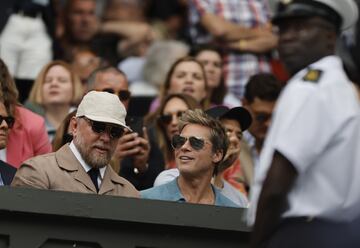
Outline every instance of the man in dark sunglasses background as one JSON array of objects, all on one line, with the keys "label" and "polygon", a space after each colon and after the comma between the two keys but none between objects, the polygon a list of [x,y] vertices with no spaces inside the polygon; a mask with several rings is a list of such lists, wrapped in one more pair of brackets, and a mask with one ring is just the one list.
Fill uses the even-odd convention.
[{"label": "man in dark sunglasses background", "polygon": [[85,95],[78,107],[76,114],[70,121],[70,129],[72,130],[73,140],[70,144],[66,144],[55,153],[39,156],[26,161],[18,170],[12,183],[12,186],[32,187],[36,188],[98,194],[134,197],[138,197],[138,191],[126,180],[117,175],[111,167],[109,163],[115,151],[117,143],[124,133],[128,128],[125,123],[126,112],[125,108],[116,95],[105,92],[91,91]]},{"label": "man in dark sunglasses background", "polygon": [[[114,156],[114,167],[120,175],[128,180],[139,190],[145,189],[151,187],[157,175],[163,170],[164,166],[163,156],[157,146],[157,141],[151,135],[149,138],[147,130],[143,126],[143,116],[127,116],[126,122],[134,132],[126,132],[119,140]],[[123,72],[114,67],[102,67],[94,71],[89,78],[88,86],[90,90],[105,91],[117,95],[127,110],[128,108],[131,94],[129,90],[127,77]]]},{"label": "man in dark sunglasses background", "polygon": [[187,110],[180,118],[179,126],[180,134],[173,137],[172,141],[172,145],[175,151],[175,158],[180,174],[178,177],[168,183],[149,189],[140,192],[142,198],[203,204],[236,207],[237,205],[222,194],[219,189],[212,186],[211,181],[217,167],[223,159],[229,146],[229,141],[224,129],[219,121],[206,114],[201,110]]},{"label": "man in dark sunglasses background", "polygon": [[282,86],[278,80],[276,79],[274,75],[267,73],[255,74],[250,78],[245,88],[245,93],[242,102],[243,106],[249,111],[252,116],[252,123],[248,130],[244,132],[241,147],[242,151],[240,155],[240,161],[244,175],[244,183],[248,189],[251,187],[253,181],[254,169],[257,165],[259,160],[259,156],[269,127],[271,122],[271,118],[276,102],[281,91]]}]

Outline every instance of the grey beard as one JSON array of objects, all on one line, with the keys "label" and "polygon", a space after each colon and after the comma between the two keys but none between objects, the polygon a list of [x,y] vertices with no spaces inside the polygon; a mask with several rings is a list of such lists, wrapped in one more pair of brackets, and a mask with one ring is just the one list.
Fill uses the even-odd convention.
[{"label": "grey beard", "polygon": [[103,156],[97,156],[93,153],[91,151],[90,147],[85,145],[82,138],[78,135],[75,139],[74,137],[74,143],[79,151],[79,152],[83,159],[87,164],[93,168],[100,168],[104,167],[108,165],[111,159],[111,155],[109,153]]}]

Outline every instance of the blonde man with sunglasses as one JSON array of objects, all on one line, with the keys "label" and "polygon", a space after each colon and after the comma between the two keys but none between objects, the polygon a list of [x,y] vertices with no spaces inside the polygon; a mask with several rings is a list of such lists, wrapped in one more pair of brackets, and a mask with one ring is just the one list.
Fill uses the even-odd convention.
[{"label": "blonde man with sunglasses", "polygon": [[224,206],[236,207],[236,204],[221,194],[219,190],[212,186],[211,181],[212,177],[227,151],[229,144],[228,138],[220,122],[210,117],[201,110],[187,110],[180,118],[179,129],[181,134],[173,136],[172,143],[175,153],[175,158],[180,174],[177,178],[170,182],[141,192],[142,198],[202,204]]},{"label": "blonde man with sunglasses", "polygon": [[128,128],[125,123],[126,110],[124,106],[116,95],[105,92],[92,91],[85,95],[78,108],[75,116],[70,120],[70,129],[72,130],[73,140],[70,144],[66,144],[56,152],[40,156],[27,160],[18,170],[12,183],[12,186],[16,186],[65,191],[87,193],[133,197],[138,197],[138,191],[126,180],[116,174],[109,164],[111,158],[115,150],[117,142]]}]

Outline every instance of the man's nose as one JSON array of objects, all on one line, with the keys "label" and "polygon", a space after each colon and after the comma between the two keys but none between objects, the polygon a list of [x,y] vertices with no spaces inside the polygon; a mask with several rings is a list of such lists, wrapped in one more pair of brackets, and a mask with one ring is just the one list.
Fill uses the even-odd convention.
[{"label": "man's nose", "polygon": [[100,139],[104,141],[109,142],[111,139],[110,135],[109,130],[106,129],[104,132],[100,133]]},{"label": "man's nose", "polygon": [[181,145],[181,150],[184,151],[190,151],[191,150],[191,146],[189,141],[188,138],[182,146]]}]

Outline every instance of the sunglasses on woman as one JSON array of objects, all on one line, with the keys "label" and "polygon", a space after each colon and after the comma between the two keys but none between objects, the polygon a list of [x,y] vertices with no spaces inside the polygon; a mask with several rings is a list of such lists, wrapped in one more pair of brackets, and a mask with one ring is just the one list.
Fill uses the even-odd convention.
[{"label": "sunglasses on woman", "polygon": [[164,114],[159,116],[159,120],[164,124],[166,125],[170,124],[173,120],[173,116],[176,115],[178,119],[179,118],[180,118],[184,112],[185,111],[179,111],[173,114]]},{"label": "sunglasses on woman", "polygon": [[204,148],[205,142],[205,140],[204,139],[192,136],[188,137],[184,137],[180,135],[174,135],[172,138],[171,144],[174,149],[179,149],[185,144],[188,139],[190,144],[190,145],[193,149],[198,151]]},{"label": "sunglasses on woman", "polygon": [[125,131],[123,127],[116,126],[102,122],[90,120],[84,116],[82,118],[88,122],[94,132],[100,134],[106,132],[108,135],[109,133],[110,138],[116,139],[121,137],[124,133]]},{"label": "sunglasses on woman", "polygon": [[113,89],[109,88],[106,88],[101,91],[106,92],[117,95],[119,97],[120,101],[125,101],[129,99],[131,95],[130,91],[126,90],[120,90],[119,92],[115,92]]},{"label": "sunglasses on woman", "polygon": [[15,118],[11,116],[4,116],[0,115],[0,126],[2,122],[5,121],[8,127],[8,128],[12,128],[15,122]]}]

